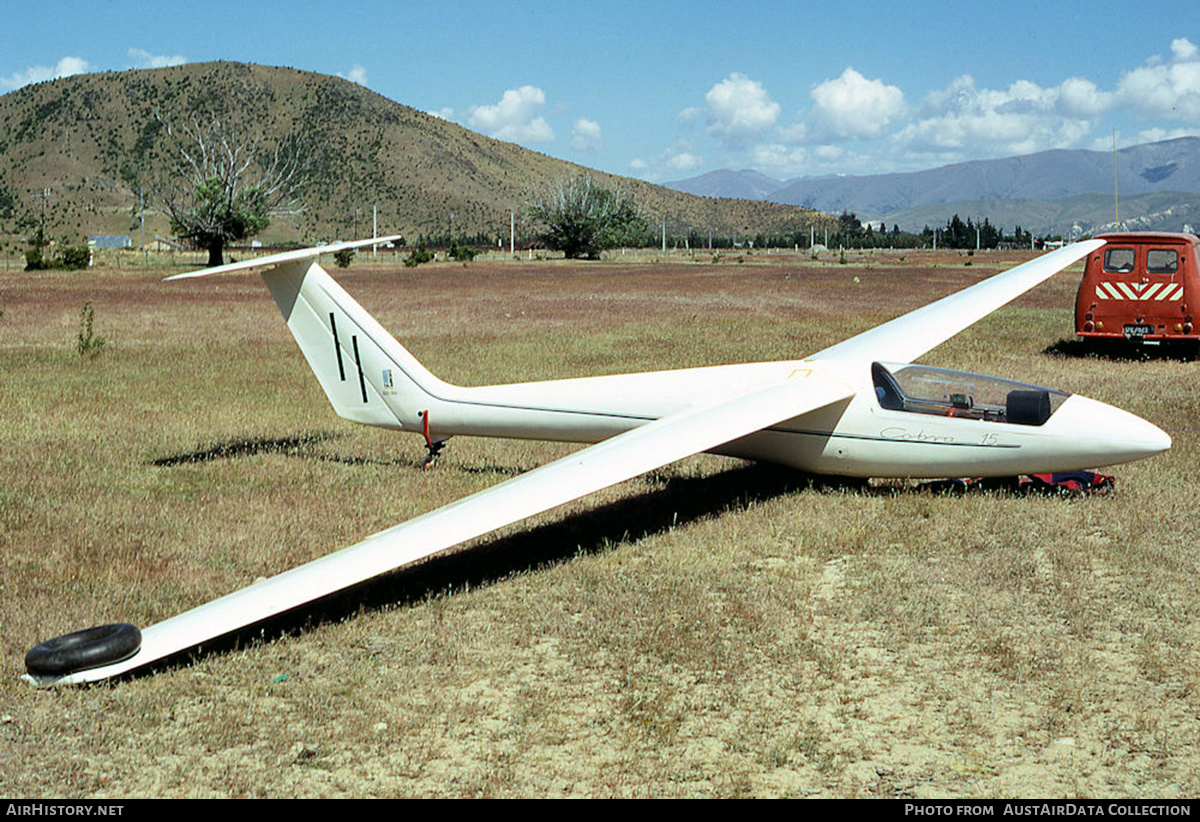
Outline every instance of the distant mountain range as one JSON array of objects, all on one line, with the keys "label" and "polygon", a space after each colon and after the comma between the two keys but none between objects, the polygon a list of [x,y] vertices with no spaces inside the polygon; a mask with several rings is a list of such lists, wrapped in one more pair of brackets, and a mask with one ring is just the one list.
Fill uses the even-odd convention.
[{"label": "distant mountain range", "polygon": [[[915,231],[924,227],[942,225],[955,214],[982,220],[1010,229],[1017,224],[1036,233],[1092,233],[1116,229],[1114,202],[1114,155],[1109,152],[1080,150],[1054,150],[1016,157],[960,163],[919,172],[856,176],[803,177],[779,182],[756,171],[718,171],[664,185],[684,192],[711,197],[745,197],[813,208],[831,213],[854,212],[860,217]],[[1200,160],[1200,138],[1186,137],[1118,150],[1115,157],[1120,222],[1124,229],[1186,230],[1189,226],[1200,228]]]}]

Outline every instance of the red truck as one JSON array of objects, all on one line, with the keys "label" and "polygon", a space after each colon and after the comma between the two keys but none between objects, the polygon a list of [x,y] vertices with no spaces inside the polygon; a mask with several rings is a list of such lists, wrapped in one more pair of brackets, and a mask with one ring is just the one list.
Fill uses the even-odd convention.
[{"label": "red truck", "polygon": [[1077,295],[1075,312],[1076,334],[1087,340],[1124,340],[1143,345],[1173,344],[1187,347],[1194,355],[1200,346],[1200,330],[1196,326],[1194,315],[1200,307],[1200,278],[1197,267],[1197,256],[1200,252],[1200,238],[1192,234],[1159,232],[1130,232],[1099,235],[1107,243],[1087,257],[1082,281]]}]

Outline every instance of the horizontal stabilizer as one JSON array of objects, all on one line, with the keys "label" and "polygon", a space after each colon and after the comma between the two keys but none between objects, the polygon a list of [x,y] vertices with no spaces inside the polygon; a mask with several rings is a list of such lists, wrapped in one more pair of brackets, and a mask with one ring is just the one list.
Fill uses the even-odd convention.
[{"label": "horizontal stabilizer", "polygon": [[273,254],[172,276],[164,279],[169,280],[183,279],[255,269],[308,259],[314,259],[322,254],[335,253],[342,250],[372,245],[380,245],[402,239],[401,235],[390,235],[384,237],[335,243]]}]

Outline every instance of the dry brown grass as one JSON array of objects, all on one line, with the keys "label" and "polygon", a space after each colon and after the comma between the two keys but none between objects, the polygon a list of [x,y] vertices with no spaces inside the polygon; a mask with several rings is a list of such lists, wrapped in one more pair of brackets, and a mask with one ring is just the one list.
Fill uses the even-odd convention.
[{"label": "dry brown grass", "polygon": [[[291,616],[152,675],[103,686],[36,691],[19,682],[24,651],[44,637],[112,619],[148,624],[551,459],[567,446],[455,439],[437,471],[419,471],[420,441],[345,424],[332,416],[257,277],[160,283],[162,271],[0,276],[0,634],[0,796],[1193,796],[1200,790],[1198,641],[1195,363],[1054,357],[1042,350],[1069,334],[1074,277],[1065,274],[932,353],[926,361],[1050,384],[1112,402],[1152,419],[1175,437],[1169,454],[1118,469],[1115,494],[1081,499],[932,494],[911,483],[831,484],[717,458],[696,457]],[[530,263],[354,267],[342,282],[438,374],[465,384],[799,356],[957,288],[1024,255],[876,253],[822,261],[787,255],[582,265]],[[106,349],[90,362],[74,353],[79,308],[91,299]]]}]

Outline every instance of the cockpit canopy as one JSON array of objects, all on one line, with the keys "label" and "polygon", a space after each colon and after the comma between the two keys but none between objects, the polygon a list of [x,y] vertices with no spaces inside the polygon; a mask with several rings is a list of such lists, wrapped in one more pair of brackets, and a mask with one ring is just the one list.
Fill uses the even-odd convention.
[{"label": "cockpit canopy", "polygon": [[920,365],[904,364],[887,364],[876,362],[871,366],[877,400],[883,409],[1027,425],[1043,425],[1070,395],[1056,390],[999,378]]}]

